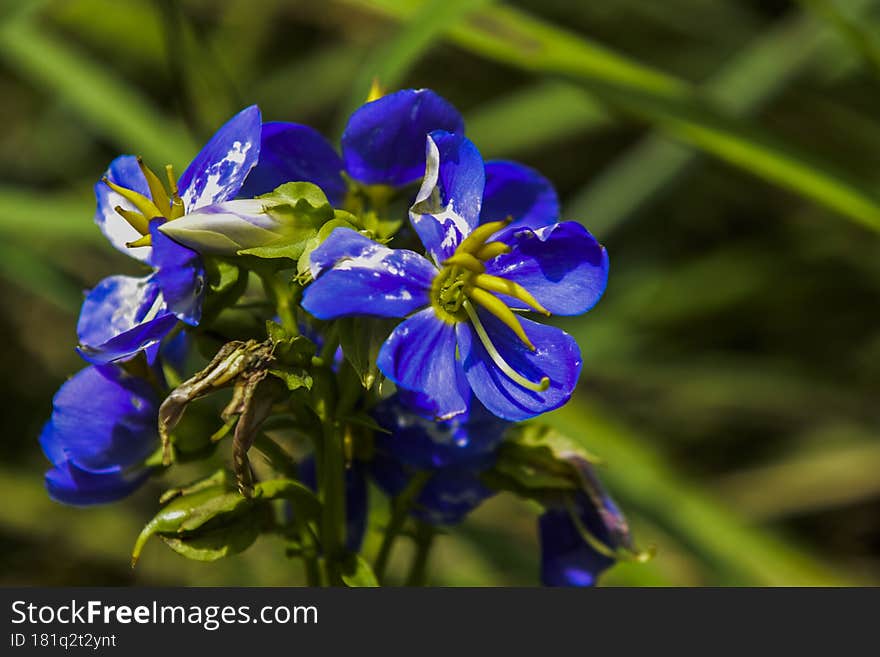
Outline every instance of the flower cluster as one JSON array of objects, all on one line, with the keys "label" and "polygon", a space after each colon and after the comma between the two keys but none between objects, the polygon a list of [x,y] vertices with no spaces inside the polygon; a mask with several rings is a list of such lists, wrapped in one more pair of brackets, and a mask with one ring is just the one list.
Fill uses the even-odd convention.
[{"label": "flower cluster", "polygon": [[[232,481],[223,472],[165,493],[162,508],[137,543],[156,533],[173,549],[190,558],[213,559],[245,548],[261,533],[283,533],[291,554],[304,560],[310,583],[356,584],[385,579],[388,551],[409,522],[421,528],[458,524],[483,501],[501,491],[513,492],[545,507],[538,523],[542,549],[542,580],[549,585],[591,585],[601,571],[632,551],[625,521],[571,441],[561,450],[538,424],[517,424],[558,408],[571,399],[583,362],[576,341],[545,318],[584,314],[600,300],[608,277],[608,253],[580,223],[560,220],[560,204],[551,182],[529,167],[510,161],[484,161],[454,106],[430,90],[406,90],[374,97],[351,115],[339,151],[308,125],[263,121],[256,106],[241,111],[216,133],[178,179],[170,164],[160,176],[134,155],[116,158],[96,186],[96,222],[113,245],[149,268],[144,277],[109,276],[87,293],[77,326],[79,354],[90,364],[61,387],[39,442],[52,465],[45,479],[51,497],[71,505],[117,501],[180,461],[201,459],[232,434]],[[367,477],[392,501],[375,571],[358,554],[368,527]],[[231,397],[217,413],[191,403],[231,388]],[[252,446],[266,456],[267,468],[253,466],[247,454]]]}]

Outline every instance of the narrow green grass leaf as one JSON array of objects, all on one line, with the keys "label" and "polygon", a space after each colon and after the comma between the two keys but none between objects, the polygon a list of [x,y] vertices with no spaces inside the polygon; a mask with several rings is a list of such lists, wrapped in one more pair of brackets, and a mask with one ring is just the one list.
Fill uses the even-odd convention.
[{"label": "narrow green grass leaf", "polygon": [[[62,240],[75,239],[80,241],[98,243],[102,241],[101,233],[92,219],[94,201],[92,195],[64,194],[46,194],[12,187],[0,186],[0,233],[25,237],[52,240]],[[34,217],[39,217],[39,221],[35,221]]]},{"label": "narrow green grass leaf", "polygon": [[468,136],[477,143],[485,156],[507,155],[541,147],[551,142],[571,135],[605,127],[613,120],[605,108],[586,91],[576,85],[559,81],[543,81],[485,105],[466,117]]},{"label": "narrow green grass leaf", "polygon": [[[721,572],[733,577],[741,585],[782,585],[797,586],[820,585],[846,585],[850,579],[792,544],[773,536],[768,531],[751,529],[742,518],[682,476],[652,450],[650,437],[638,434],[618,423],[585,399],[577,397],[572,403],[546,416],[547,421],[607,461],[601,474],[624,507],[630,506],[667,531]],[[650,537],[639,537],[643,541],[650,541]]]},{"label": "narrow green grass leaf", "polygon": [[95,133],[114,141],[123,152],[134,152],[159,163],[172,162],[180,166],[188,162],[196,150],[194,143],[179,123],[164,118],[148,100],[89,57],[63,41],[42,31],[28,19],[11,19],[0,25],[0,57],[23,77],[69,104]]}]

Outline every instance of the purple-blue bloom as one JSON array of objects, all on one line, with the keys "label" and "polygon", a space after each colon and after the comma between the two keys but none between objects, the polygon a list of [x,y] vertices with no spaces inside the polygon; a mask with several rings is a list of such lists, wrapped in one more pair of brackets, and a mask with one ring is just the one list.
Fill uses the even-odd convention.
[{"label": "purple-blue bloom", "polygon": [[311,127],[294,123],[275,122],[264,124],[260,149],[260,160],[243,187],[241,196],[253,196],[267,192],[286,182],[293,181],[311,182],[321,187],[331,203],[337,206],[343,202],[347,186],[342,172],[361,184],[400,187],[416,181],[423,175],[425,166],[425,136],[435,130],[464,133],[464,124],[461,116],[454,106],[429,89],[404,89],[366,103],[352,114],[341,138],[342,157],[327,140]]},{"label": "purple-blue bloom", "polygon": [[316,280],[306,289],[301,305],[316,317],[326,320],[358,314],[406,318],[391,334],[379,352],[378,368],[401,389],[418,393],[422,408],[441,421],[466,412],[471,392],[495,415],[510,421],[523,420],[557,408],[569,400],[580,373],[581,353],[573,338],[560,329],[531,321],[514,312],[532,310],[544,314],[575,315],[588,311],[600,298],[607,282],[608,258],[604,248],[577,222],[557,223],[558,203],[549,183],[532,170],[509,162],[484,163],[475,145],[463,136],[437,130],[427,138],[426,168],[422,186],[410,211],[410,219],[428,254],[427,258],[409,250],[392,250],[348,229],[338,228],[311,255],[311,273]]},{"label": "purple-blue bloom", "polygon": [[538,520],[541,551],[541,581],[546,586],[593,586],[599,574],[613,565],[616,561],[615,552],[618,546],[615,536],[615,527],[624,522],[621,514],[612,500],[606,494],[598,505],[586,494],[582,492],[577,494],[570,507],[553,508],[546,511]]},{"label": "purple-blue bloom", "polygon": [[451,420],[439,422],[422,417],[411,410],[412,401],[399,394],[381,402],[371,411],[378,424],[389,433],[375,433],[375,453],[369,469],[377,484],[389,495],[399,495],[417,471],[430,471],[430,476],[415,501],[412,515],[431,524],[440,525],[456,524],[483,501],[495,493],[480,481],[480,473],[495,463],[495,452],[509,424],[490,413],[476,400],[471,403],[469,411]]},{"label": "purple-blue bloom", "polygon": [[156,391],[145,381],[128,374],[113,364],[86,367],[64,383],[54,397],[52,415],[42,430],[40,441],[43,451],[53,466],[45,475],[46,486],[52,498],[65,504],[84,505],[111,502],[125,497],[143,483],[150,473],[143,461],[158,447],[157,418],[159,400]]},{"label": "purple-blue bloom", "polygon": [[261,124],[259,108],[251,106],[234,117],[216,133],[176,181],[170,165],[166,170],[166,183],[134,156],[126,155],[116,158],[95,188],[97,201],[96,222],[112,244],[118,249],[151,266],[154,271],[148,277],[112,276],[101,281],[86,297],[78,323],[79,351],[86,360],[98,364],[125,359],[159,342],[180,320],[193,326],[199,322],[205,286],[205,272],[198,254],[158,231],[160,225],[198,209],[224,202],[237,197],[246,178],[259,159]]}]

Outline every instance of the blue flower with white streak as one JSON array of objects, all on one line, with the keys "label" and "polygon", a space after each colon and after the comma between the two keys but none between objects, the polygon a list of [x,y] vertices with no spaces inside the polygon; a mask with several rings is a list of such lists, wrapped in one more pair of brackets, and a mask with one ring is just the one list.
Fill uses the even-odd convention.
[{"label": "blue flower with white streak", "polygon": [[379,369],[401,389],[416,393],[422,411],[442,421],[466,412],[471,392],[493,413],[509,421],[523,420],[559,407],[570,398],[581,370],[581,354],[576,342],[565,331],[521,317],[521,311],[536,311],[542,314],[575,315],[588,311],[601,297],[608,278],[607,252],[578,222],[557,222],[558,202],[550,184],[531,169],[507,162],[485,164],[474,144],[461,135],[438,130],[427,137],[426,168],[422,186],[410,211],[411,222],[427,251],[427,258],[408,250],[394,250],[378,244],[350,229],[337,228],[311,255],[311,273],[316,280],[306,289],[301,305],[320,320],[357,315],[404,318],[383,345],[378,358]]},{"label": "blue flower with white streak", "polygon": [[469,513],[495,492],[482,483],[479,475],[494,464],[496,448],[502,441],[509,424],[490,413],[477,401],[472,401],[469,411],[448,421],[438,422],[422,417],[411,410],[411,403],[400,393],[376,405],[371,414],[387,433],[376,432],[375,437],[375,454],[370,466],[373,479],[389,495],[397,495],[404,490],[416,472],[425,471],[431,475],[415,499],[412,515],[433,525],[451,525],[459,523]]},{"label": "blue flower with white streak", "polygon": [[64,383],[54,397],[52,414],[42,431],[39,443],[53,467],[44,476],[51,498],[67,504],[86,505],[110,502],[127,496],[142,484],[150,473],[144,462],[158,446],[157,420],[159,401],[157,393],[145,380],[131,376],[114,364],[86,367]]},{"label": "blue flower with white streak", "polygon": [[151,266],[154,272],[147,277],[111,276],[101,281],[88,295],[83,305],[77,327],[80,354],[87,360],[97,364],[126,359],[145,349],[152,348],[180,321],[194,326],[199,322],[205,289],[205,272],[198,254],[163,234],[158,227],[195,211],[208,209],[238,196],[248,175],[260,157],[261,117],[258,107],[252,106],[237,114],[215,134],[177,180],[170,165],[165,169],[165,183],[137,157],[127,155],[116,158],[95,188],[97,201],[96,222],[109,240],[116,248]]}]

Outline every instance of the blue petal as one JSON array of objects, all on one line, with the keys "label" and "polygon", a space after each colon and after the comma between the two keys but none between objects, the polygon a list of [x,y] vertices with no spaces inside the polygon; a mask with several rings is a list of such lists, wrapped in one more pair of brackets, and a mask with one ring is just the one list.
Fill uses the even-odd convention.
[{"label": "blue petal", "polygon": [[165,306],[159,285],[155,277],[137,278],[125,276],[111,276],[101,281],[87,296],[82,307],[77,326],[79,341],[78,351],[87,361],[98,364],[127,358],[159,341],[175,326],[177,319]]},{"label": "blue petal", "polygon": [[439,422],[419,416],[405,404],[403,395],[399,394],[386,399],[375,407],[372,413],[379,425],[391,433],[376,433],[376,447],[393,455],[397,460],[421,469],[435,469],[454,465],[459,466],[468,464],[492,452],[502,440],[509,423],[503,421],[487,411],[477,399],[471,399],[469,411],[445,422]]},{"label": "blue petal", "polygon": [[402,317],[429,304],[429,291],[437,270],[428,260],[412,251],[389,249],[348,228],[337,228],[311,255],[311,271],[316,280],[306,288],[302,301],[303,308],[316,317],[326,319],[357,315],[367,315],[385,317]]},{"label": "blue petal", "polygon": [[473,392],[490,411],[502,418],[512,421],[521,421],[559,407],[569,399],[577,382],[581,366],[580,350],[572,337],[560,329],[519,318],[526,333],[536,348],[534,353],[527,348],[512,330],[488,312],[477,310],[480,319],[495,348],[516,373],[537,384],[546,375],[550,380],[550,387],[542,393],[527,389],[514,382],[500,370],[492,360],[469,322],[462,322],[457,325],[458,344],[465,373]]},{"label": "blue petal", "polygon": [[154,220],[149,224],[153,250],[150,263],[156,268],[154,277],[162,293],[167,309],[185,323],[196,326],[201,318],[202,304],[206,288],[204,267],[198,253],[174,241],[159,230],[161,220]]},{"label": "blue petal", "polygon": [[57,467],[68,461],[81,469],[93,472],[127,468],[140,463],[154,450],[158,442],[157,419],[159,401],[156,393],[145,380],[133,377],[114,365],[86,367],[61,386],[53,400],[53,412],[40,437],[40,442],[46,456]]},{"label": "blue petal", "polygon": [[382,346],[377,361],[379,370],[400,388],[421,393],[426,401],[430,399],[430,411],[437,420],[449,419],[467,411],[469,395],[462,373],[462,368],[456,357],[456,342],[454,325],[445,322],[437,317],[432,308],[427,308],[410,317],[397,326]]},{"label": "blue petal", "polygon": [[[539,519],[539,527],[541,550],[541,580],[545,586],[593,586],[599,574],[615,563],[614,559],[597,551],[583,537],[572,519],[568,509],[561,508],[547,510]],[[596,507],[585,494],[579,494],[573,510],[585,528],[598,540],[612,548],[609,534]]]},{"label": "blue petal", "polygon": [[187,213],[198,208],[236,198],[250,170],[258,163],[260,149],[261,115],[257,106],[253,105],[240,112],[219,129],[191,163],[179,179],[178,186]]},{"label": "blue petal", "polygon": [[[359,552],[366,532],[368,505],[368,496],[366,480],[363,465],[355,460],[347,470],[345,474],[346,496],[346,548],[351,552]],[[314,455],[310,455],[299,464],[299,478],[303,483],[317,493],[318,487],[316,465]]]},{"label": "blue petal", "polygon": [[[594,306],[603,294],[607,283],[609,264],[607,252],[584,227],[575,222],[564,222],[535,230],[519,229],[507,233],[500,239],[513,247],[510,253],[501,255],[486,263],[486,273],[503,277],[520,284],[554,315],[576,315],[585,312]],[[510,307],[526,309],[521,302],[503,297]]]},{"label": "blue petal", "polygon": [[425,169],[425,137],[434,130],[464,133],[464,123],[460,114],[450,103],[432,91],[407,89],[387,95],[364,105],[353,113],[342,136],[342,150],[347,172],[353,178],[364,183],[400,186],[408,184],[421,178]]},{"label": "blue petal", "polygon": [[346,192],[346,185],[341,173],[345,167],[342,160],[333,147],[322,135],[311,127],[294,123],[271,122],[263,124],[262,131],[259,162],[249,175],[238,195],[243,198],[250,198],[270,192],[286,182],[310,182],[319,186],[333,205],[341,205]]},{"label": "blue petal", "polygon": [[95,473],[82,470],[69,463],[65,463],[48,470],[45,475],[45,484],[50,497],[56,501],[66,504],[80,506],[109,503],[125,498],[143,484],[149,476],[149,469],[139,469],[127,472],[113,471]]},{"label": "blue petal", "polygon": [[536,229],[555,223],[558,219],[560,211],[559,200],[553,185],[544,177],[532,168],[515,162],[505,161],[492,161],[485,164],[486,181],[481,213],[481,222],[499,221],[513,216],[514,222],[511,227],[525,227]]},{"label": "blue petal", "polygon": [[[130,225],[114,208],[119,206],[126,210],[137,211],[132,204],[99,180],[94,188],[97,203],[95,221],[112,245],[118,250],[141,261],[147,261],[150,256],[150,247],[127,248],[126,243],[139,239],[142,235]],[[132,155],[123,155],[113,160],[103,176],[123,187],[137,192],[149,198],[150,194],[146,180],[137,162],[137,158]]]},{"label": "blue petal", "polygon": [[438,264],[453,254],[460,243],[478,224],[485,179],[482,157],[474,144],[462,135],[438,131],[428,136],[426,143],[426,168],[422,185],[409,213],[412,224],[426,249]]}]

